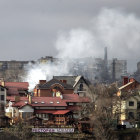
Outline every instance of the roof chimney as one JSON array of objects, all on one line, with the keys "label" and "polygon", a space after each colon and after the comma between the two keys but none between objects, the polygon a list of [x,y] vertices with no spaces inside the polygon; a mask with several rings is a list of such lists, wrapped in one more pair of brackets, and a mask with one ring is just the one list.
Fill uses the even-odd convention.
[{"label": "roof chimney", "polygon": [[32,96],[30,95],[28,95],[29,103],[30,105],[32,102]]},{"label": "roof chimney", "polygon": [[123,85],[125,85],[129,82],[129,78],[127,77],[123,77]]},{"label": "roof chimney", "polygon": [[19,102],[20,100],[20,96],[15,96],[15,102]]},{"label": "roof chimney", "polygon": [[39,84],[41,84],[41,85],[46,83],[46,80],[39,80]]},{"label": "roof chimney", "polygon": [[66,84],[67,82],[67,80],[62,80],[62,82]]}]

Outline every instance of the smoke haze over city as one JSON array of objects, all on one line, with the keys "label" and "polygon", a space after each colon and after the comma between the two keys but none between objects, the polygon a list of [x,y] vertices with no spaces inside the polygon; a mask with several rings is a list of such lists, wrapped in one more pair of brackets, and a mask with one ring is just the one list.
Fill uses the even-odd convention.
[{"label": "smoke haze over city", "polygon": [[[136,65],[138,61],[140,61],[139,55],[140,49],[139,45],[140,43],[140,11],[138,6],[140,2],[135,0],[132,2],[131,0],[117,1],[105,0],[99,1],[95,0],[91,0],[83,1],[85,0],[68,1],[60,0],[62,1],[55,0],[54,2],[46,1],[38,2],[37,0],[28,2],[26,1],[19,2],[15,0],[13,2],[9,1],[5,2],[6,1],[1,0],[1,10],[3,11],[0,16],[2,20],[0,28],[2,33],[0,33],[1,39],[0,44],[3,51],[0,57],[1,60],[36,60],[42,57],[47,56],[52,56],[55,58],[59,58],[63,59],[63,63],[55,64],[51,64],[43,65],[37,64],[33,66],[29,64],[28,73],[26,78],[32,80],[32,78],[36,72],[38,73],[40,78],[45,79],[47,74],[49,75],[48,79],[54,75],[70,75],[70,69],[68,63],[74,58],[82,58],[86,57],[97,58],[104,58],[104,47],[108,47],[108,59],[116,58],[124,60],[128,60],[128,72],[132,73],[132,72],[136,71]],[[38,77],[36,81],[39,79]]]},{"label": "smoke haze over city", "polygon": [[[103,58],[104,54],[104,47],[107,46],[108,48],[108,59],[117,58],[125,60],[128,60],[128,72],[132,72],[135,71],[137,61],[139,61],[139,55],[140,33],[140,19],[133,14],[129,14],[119,9],[111,9],[103,8],[98,14],[98,15],[93,18],[88,28],[74,28],[67,31],[62,31],[58,33],[57,39],[54,43],[55,49],[57,53],[54,57],[63,59],[63,62],[56,65],[52,64],[38,64],[30,68],[29,66],[29,72],[26,80],[30,83],[32,83],[28,81],[34,81],[38,82],[39,78],[46,79],[47,77],[45,76],[49,75],[48,79],[51,79],[53,75],[70,75],[69,70],[70,72],[70,68],[68,63],[74,58],[79,58],[90,57],[95,58],[100,57],[98,58]],[[38,73],[38,78],[34,79],[35,75],[33,74]],[[131,57],[133,53],[134,54],[133,57]]]},{"label": "smoke haze over city", "polygon": [[[2,12],[0,15],[1,19],[1,23],[0,27],[1,31],[0,35],[1,37],[0,45],[3,49],[3,52],[0,57],[1,60],[32,60],[37,59],[43,56],[57,56],[64,57],[62,56],[71,57],[72,55],[75,57],[85,57],[83,56],[102,57],[103,55],[103,49],[106,45],[108,47],[109,57],[120,57],[120,59],[129,59],[130,54],[134,53],[133,60],[129,61],[131,70],[136,69],[136,61],[139,61],[139,54],[138,56],[139,49],[138,45],[139,41],[140,12],[139,7],[140,2],[136,0],[133,1],[129,0],[120,1],[122,0],[115,1],[109,0],[86,0],[67,1],[62,0],[60,1],[56,0],[52,1],[44,1],[40,2],[35,0],[20,2],[16,0],[12,1],[1,0],[1,4],[0,8]],[[66,49],[71,47],[70,51],[69,49],[66,54]],[[87,48],[86,53],[83,47]],[[10,53],[6,54],[9,49]],[[73,47],[75,51],[73,53]],[[87,50],[93,48],[89,51]]]}]

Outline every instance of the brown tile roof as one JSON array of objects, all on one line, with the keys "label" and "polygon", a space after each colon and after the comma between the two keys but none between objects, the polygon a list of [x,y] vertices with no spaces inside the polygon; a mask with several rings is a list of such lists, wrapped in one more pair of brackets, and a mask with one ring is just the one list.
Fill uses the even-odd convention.
[{"label": "brown tile roof", "polygon": [[44,84],[43,85],[39,84],[38,83],[38,88],[41,89],[50,89],[52,85],[53,86],[55,84],[59,84],[60,85],[66,89],[72,89],[74,88],[70,85],[62,82],[56,79],[53,79]]}]

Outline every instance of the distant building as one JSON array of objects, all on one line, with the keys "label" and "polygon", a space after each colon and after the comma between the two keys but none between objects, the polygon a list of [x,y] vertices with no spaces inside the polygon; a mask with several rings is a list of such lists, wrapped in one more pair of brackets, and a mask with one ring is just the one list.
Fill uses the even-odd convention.
[{"label": "distant building", "polygon": [[55,62],[57,59],[51,56],[48,56],[44,57],[40,57],[42,58],[38,59],[39,63],[46,63],[51,62]]},{"label": "distant building", "polygon": [[138,62],[137,65],[137,70],[133,75],[136,80],[140,82],[140,62]]},{"label": "distant building", "polygon": [[113,58],[115,59],[109,61],[109,69],[108,67],[110,78],[113,80],[111,81],[116,81],[121,79],[123,77],[121,76],[126,76],[127,74],[127,61],[125,60],[118,60],[117,58]]},{"label": "distant building", "polygon": [[29,62],[34,63],[34,61],[18,61],[12,60],[14,61],[0,61],[0,78],[2,78],[6,81],[17,82],[22,81],[21,76],[24,76],[26,74],[26,70],[25,67],[29,65],[28,64]]}]

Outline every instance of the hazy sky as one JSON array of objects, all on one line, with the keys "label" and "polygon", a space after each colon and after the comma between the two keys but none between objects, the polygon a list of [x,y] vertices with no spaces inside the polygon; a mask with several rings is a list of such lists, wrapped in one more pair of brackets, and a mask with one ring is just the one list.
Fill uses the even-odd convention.
[{"label": "hazy sky", "polygon": [[43,56],[51,55],[58,56],[57,51],[55,47],[55,43],[58,37],[61,32],[68,32],[73,29],[80,28],[88,29],[90,24],[94,21],[92,19],[98,15],[103,8],[120,9],[128,14],[135,14],[136,18],[140,19],[140,0],[0,0],[0,49],[1,47],[0,56],[0,60],[28,60],[37,59]]}]

